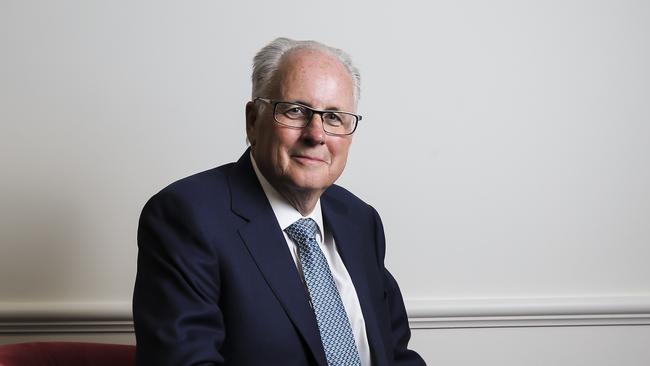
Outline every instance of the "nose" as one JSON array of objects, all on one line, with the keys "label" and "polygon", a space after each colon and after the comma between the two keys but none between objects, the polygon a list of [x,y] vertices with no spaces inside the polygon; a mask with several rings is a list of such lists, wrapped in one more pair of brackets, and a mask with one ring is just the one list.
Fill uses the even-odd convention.
[{"label": "nose", "polygon": [[312,145],[325,144],[325,132],[323,128],[323,123],[322,119],[320,115],[315,112],[311,117],[311,119],[307,125],[302,130],[302,138],[308,143]]}]

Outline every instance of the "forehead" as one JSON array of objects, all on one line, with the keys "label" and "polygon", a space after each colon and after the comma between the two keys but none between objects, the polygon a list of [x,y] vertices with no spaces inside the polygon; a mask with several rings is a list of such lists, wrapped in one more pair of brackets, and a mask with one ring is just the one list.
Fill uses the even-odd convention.
[{"label": "forehead", "polygon": [[328,108],[351,109],[353,105],[353,83],[352,78],[345,66],[335,57],[323,51],[308,49],[302,49],[289,52],[283,57],[276,75],[276,90],[279,94],[278,97],[293,101],[299,100],[320,108]]}]

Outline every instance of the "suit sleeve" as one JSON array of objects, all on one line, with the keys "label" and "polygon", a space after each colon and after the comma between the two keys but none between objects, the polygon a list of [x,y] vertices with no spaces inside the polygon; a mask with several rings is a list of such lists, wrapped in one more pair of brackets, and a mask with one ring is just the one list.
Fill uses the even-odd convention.
[{"label": "suit sleeve", "polygon": [[217,257],[201,235],[201,231],[193,217],[192,208],[172,193],[164,191],[153,197],[145,206],[140,217],[138,232],[138,250],[137,273],[133,298],[133,310],[137,344],[136,349],[136,365],[170,365],[221,365],[224,361],[218,350],[225,339],[223,318],[218,306],[219,294],[219,278]]},{"label": "suit sleeve", "polygon": [[408,343],[411,336],[407,314],[402,295],[396,280],[384,266],[385,250],[385,239],[383,227],[381,220],[377,212],[373,208],[373,213],[375,217],[375,223],[377,247],[379,264],[383,271],[384,290],[386,294],[386,299],[390,318],[391,336],[392,344],[391,344],[393,359],[393,365],[400,366],[419,366],[426,365],[425,362],[418,353],[408,348]]}]

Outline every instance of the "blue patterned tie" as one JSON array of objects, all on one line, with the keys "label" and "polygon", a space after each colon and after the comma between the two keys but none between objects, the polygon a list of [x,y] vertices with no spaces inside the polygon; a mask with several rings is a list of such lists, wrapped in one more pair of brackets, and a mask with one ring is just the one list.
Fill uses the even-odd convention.
[{"label": "blue patterned tie", "polygon": [[312,219],[302,218],[284,230],[288,235],[298,246],[301,265],[317,321],[321,339],[329,366],[360,366],[359,354],[355,343],[349,320],[326,259],[320,249],[315,236],[317,229],[317,223]]}]

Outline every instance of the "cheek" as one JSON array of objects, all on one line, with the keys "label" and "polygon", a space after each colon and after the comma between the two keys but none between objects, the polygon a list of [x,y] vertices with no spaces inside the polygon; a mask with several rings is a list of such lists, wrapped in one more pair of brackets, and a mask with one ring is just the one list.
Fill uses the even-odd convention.
[{"label": "cheek", "polygon": [[330,146],[330,150],[333,160],[333,166],[337,169],[343,169],[346,163],[350,145],[350,141],[339,141],[339,142]]},{"label": "cheek", "polygon": [[[291,133],[279,133],[273,138],[271,142],[273,145],[271,153],[274,155],[274,158],[277,162],[279,167],[285,169],[290,162],[289,156],[289,152],[295,141],[295,137],[290,134]],[[292,132],[291,130],[286,132]]]},{"label": "cheek", "polygon": [[283,128],[283,129],[277,132],[274,137],[278,150],[285,153],[293,148],[298,142],[300,138],[299,130],[295,130],[287,129]]}]

